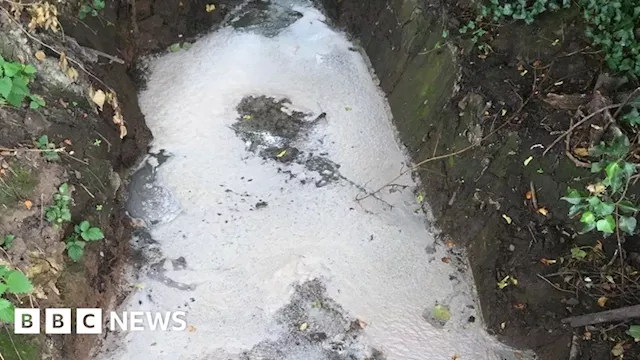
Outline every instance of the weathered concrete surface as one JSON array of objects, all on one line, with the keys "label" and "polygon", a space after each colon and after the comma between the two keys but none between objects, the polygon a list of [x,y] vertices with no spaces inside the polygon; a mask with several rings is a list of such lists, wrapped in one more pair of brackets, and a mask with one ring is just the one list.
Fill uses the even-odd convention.
[{"label": "weathered concrete surface", "polygon": [[[374,189],[386,184],[388,174],[399,174],[406,166],[406,154],[398,143],[384,96],[373,82],[365,61],[349,41],[326,25],[324,16],[301,0],[293,9],[303,16],[292,24],[286,16],[275,35],[271,26],[254,30],[223,28],[197,42],[190,50],[169,54],[151,61],[147,88],[141,95],[141,105],[155,137],[153,152],[166,151],[166,162],[152,156],[134,179],[132,192],[141,200],[152,200],[145,208],[134,199],[129,211],[146,221],[150,228],[137,242],[152,265],[139,269],[137,282],[144,284],[126,302],[126,308],[162,311],[187,310],[190,332],[137,332],[111,337],[101,356],[105,359],[320,359],[447,359],[456,356],[472,359],[515,359],[522,355],[500,345],[485,333],[474,299],[472,280],[464,272],[466,262],[448,258],[447,248],[429,231],[415,193],[417,185],[407,173],[396,181],[396,186],[357,202],[366,188]],[[435,94],[435,89],[424,87],[421,82],[438,74],[430,71],[418,82],[407,81],[403,86],[412,90],[420,81],[420,98]],[[437,304],[449,307],[452,319],[442,322],[431,313]],[[454,81],[446,72],[440,72],[443,81]]]}]

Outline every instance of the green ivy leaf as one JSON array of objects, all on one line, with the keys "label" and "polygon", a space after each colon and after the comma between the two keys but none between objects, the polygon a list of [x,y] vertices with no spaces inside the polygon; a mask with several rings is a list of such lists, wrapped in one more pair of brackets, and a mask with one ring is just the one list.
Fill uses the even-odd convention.
[{"label": "green ivy leaf", "polygon": [[30,281],[21,271],[14,270],[7,273],[5,280],[6,284],[8,287],[8,291],[15,294],[22,294],[31,292],[34,289]]},{"label": "green ivy leaf", "polygon": [[636,218],[634,217],[621,216],[620,218],[619,216],[619,224],[620,230],[621,230],[630,235],[634,234],[636,228],[637,222]]},{"label": "green ivy leaf", "polygon": [[597,230],[606,234],[611,234],[615,231],[615,227],[616,225],[615,220],[612,215],[608,215],[603,219],[601,219],[596,222],[596,226]]},{"label": "green ivy leaf", "polygon": [[568,194],[564,197],[560,198],[563,200],[569,202],[569,203],[574,205],[578,204],[582,201],[582,197],[578,191],[574,189],[569,189]]},{"label": "green ivy leaf", "polygon": [[580,221],[581,223],[588,224],[594,224],[596,220],[595,215],[590,211],[585,211],[582,215]]},{"label": "green ivy leaf", "polygon": [[640,211],[640,208],[631,202],[626,200],[625,201],[621,201],[618,205],[619,208],[621,212],[626,213],[634,213]]},{"label": "green ivy leaf", "polygon": [[582,204],[575,204],[570,207],[568,214],[569,217],[571,217],[577,214],[585,208],[586,208],[586,206]]},{"label": "green ivy leaf", "polygon": [[609,202],[600,202],[595,206],[593,207],[594,213],[600,217],[603,217],[609,215],[613,213],[615,209],[615,205],[613,203]]}]

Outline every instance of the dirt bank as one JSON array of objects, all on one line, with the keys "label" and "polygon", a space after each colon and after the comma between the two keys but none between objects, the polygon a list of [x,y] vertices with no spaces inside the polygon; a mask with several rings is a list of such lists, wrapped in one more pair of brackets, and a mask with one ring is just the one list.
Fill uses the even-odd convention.
[{"label": "dirt bank", "polygon": [[[424,183],[424,198],[444,235],[442,240],[467,249],[485,320],[490,330],[511,346],[534,349],[542,359],[568,358],[573,330],[560,322],[564,317],[603,310],[595,303],[598,298],[574,291],[554,289],[563,279],[554,278],[549,283],[539,276],[559,272],[561,258],[570,258],[570,249],[577,246],[594,246],[598,239],[591,236],[576,236],[575,225],[567,215],[569,205],[560,200],[569,187],[580,187],[579,179],[587,179],[590,173],[565,156],[564,141],[545,156],[541,152],[570,126],[571,111],[550,104],[548,94],[591,93],[603,68],[601,55],[583,51],[589,44],[584,37],[580,13],[570,10],[542,16],[531,27],[519,22],[496,28],[489,41],[492,51],[486,55],[462,39],[442,39],[443,29],[453,34],[476,13],[467,2],[446,4],[436,1],[344,1],[324,0],[324,5],[334,21],[355,36],[365,49],[388,97],[400,135],[417,163],[431,158],[417,172]],[[602,359],[611,357],[611,347],[617,343],[625,344],[625,357],[633,354],[633,339],[609,328],[576,328],[583,359]],[[608,260],[615,251],[615,241],[601,239]],[[607,304],[607,309],[631,304],[621,298]],[[501,289],[497,284],[507,277],[517,279],[517,286],[511,282]],[[467,150],[482,140],[481,145]]]},{"label": "dirt bank", "polygon": [[[1,108],[0,140],[2,169],[0,234],[3,238],[3,257],[0,264],[24,272],[33,283],[34,295],[16,297],[15,305],[45,307],[101,307],[106,310],[130,290],[120,283],[123,267],[129,255],[131,225],[123,210],[124,191],[129,170],[146,152],[151,136],[138,106],[135,61],[141,56],[166,49],[173,44],[193,41],[197,35],[221,20],[236,1],[217,1],[215,11],[206,12],[207,1],[107,1],[105,7],[81,16],[83,1],[69,1],[58,3],[55,9],[48,4],[24,2],[24,6],[0,1],[2,33],[9,35],[2,39],[0,53],[4,59],[32,65],[37,71],[29,90],[45,99],[46,105],[35,109],[24,106],[5,106]],[[0,352],[4,360],[37,359],[48,356],[66,359],[87,359],[97,337],[88,335],[16,337],[6,326],[0,335]],[[71,260],[65,243],[74,232],[74,225],[87,221],[104,235],[104,239],[86,245],[78,263]],[[70,196],[66,204],[72,216],[55,228],[49,221],[49,211],[56,203],[53,196]],[[120,115],[124,119],[125,137],[116,121]],[[33,151],[37,149],[56,149],[52,152]],[[98,92],[107,95],[102,104]],[[29,23],[35,24],[35,29],[29,30]],[[38,12],[43,17],[33,20]]]}]

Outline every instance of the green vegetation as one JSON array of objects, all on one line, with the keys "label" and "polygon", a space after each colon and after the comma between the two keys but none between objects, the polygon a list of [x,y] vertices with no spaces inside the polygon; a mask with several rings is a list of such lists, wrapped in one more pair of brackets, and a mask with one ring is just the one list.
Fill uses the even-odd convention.
[{"label": "green vegetation", "polygon": [[0,241],[0,247],[4,248],[5,249],[10,249],[16,236],[12,234],[8,234],[1,238]]},{"label": "green vegetation", "polygon": [[92,227],[89,222],[85,220],[74,227],[74,232],[65,239],[67,252],[68,256],[74,261],[79,261],[82,256],[86,242],[97,241],[103,239],[104,235],[102,231],[99,227]]},{"label": "green vegetation", "polygon": [[57,192],[53,196],[54,200],[54,204],[48,207],[45,212],[45,216],[48,221],[54,224],[55,227],[58,227],[65,222],[71,222],[71,213],[69,207],[71,200],[69,189],[69,185],[65,183],[60,185]]},{"label": "green vegetation", "polygon": [[636,171],[636,165],[626,160],[630,149],[629,139],[624,135],[620,135],[607,144],[602,143],[589,150],[589,156],[600,158],[598,162],[592,163],[591,168],[592,173],[599,173],[603,176],[595,183],[587,186],[588,195],[575,189],[569,189],[567,196],[561,198],[572,205],[569,211],[569,217],[582,213],[580,220],[583,225],[582,233],[586,233],[595,229],[607,237],[619,230],[629,235],[633,235],[636,229],[637,221],[635,217],[640,208],[626,197],[628,187],[632,177]]},{"label": "green vegetation", "polygon": [[[640,41],[635,34],[636,23],[640,13],[640,4],[635,0],[578,0],[577,4],[582,11],[587,25],[584,33],[594,46],[603,50],[607,64],[613,70],[636,78],[640,76]],[[571,0],[537,0],[533,1],[521,0],[490,0],[488,4],[480,7],[480,12],[476,17],[459,28],[459,34],[469,34],[480,50],[488,54],[491,48],[482,38],[491,31],[492,26],[501,22],[522,20],[527,24],[532,24],[539,15],[543,13],[576,6]],[[446,38],[446,32],[442,34]]]},{"label": "green vegetation", "polygon": [[29,197],[33,192],[37,184],[37,177],[34,170],[25,168],[15,161],[11,161],[6,174],[3,178],[4,182],[0,182],[0,205],[7,206],[7,207],[12,206],[19,201]]},{"label": "green vegetation", "polygon": [[52,162],[61,160],[57,151],[55,151],[56,147],[54,143],[50,143],[47,135],[43,135],[37,140],[35,144],[38,149],[42,150],[43,155],[46,160]]},{"label": "green vegetation", "polygon": [[15,307],[10,301],[6,299],[6,294],[12,294],[17,295],[29,293],[34,289],[29,279],[21,272],[17,270],[9,270],[9,268],[3,265],[0,265],[0,322],[11,323],[14,319],[14,315]]},{"label": "green vegetation", "polygon": [[104,0],[90,0],[81,6],[79,12],[78,17],[81,19],[85,19],[89,14],[93,17],[97,17],[104,9],[106,4]]},{"label": "green vegetation", "polygon": [[41,97],[31,94],[29,87],[30,82],[34,79],[36,71],[35,66],[22,64],[18,62],[11,62],[6,60],[0,56],[0,106],[8,104],[15,107],[21,107],[24,100],[26,99],[30,100],[30,109],[36,109],[45,105],[45,101]]}]

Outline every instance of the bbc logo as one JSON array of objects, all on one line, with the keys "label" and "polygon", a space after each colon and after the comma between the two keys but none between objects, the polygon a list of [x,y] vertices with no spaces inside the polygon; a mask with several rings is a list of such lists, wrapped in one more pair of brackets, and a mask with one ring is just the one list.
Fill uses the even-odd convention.
[{"label": "bbc logo", "polygon": [[[186,312],[182,311],[166,312],[125,311],[121,313],[111,311],[108,315],[109,331],[142,331],[146,330],[155,331],[183,331],[187,330]],[[75,312],[75,334],[103,334],[103,313],[101,308],[77,308]],[[45,308],[45,334],[72,334],[72,310],[68,308]],[[14,334],[39,334],[41,330],[41,309],[21,308],[15,308]]]},{"label": "bbc logo", "polygon": [[[47,308],[45,311],[45,334],[72,334],[72,312],[70,308]],[[102,309],[96,308],[77,308],[76,312],[75,334],[102,334]],[[14,318],[14,334],[40,334],[41,328],[40,318],[41,314],[40,309],[16,308]]]}]

